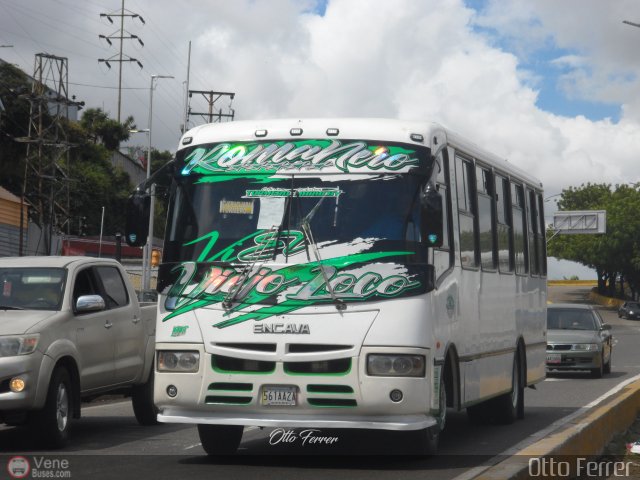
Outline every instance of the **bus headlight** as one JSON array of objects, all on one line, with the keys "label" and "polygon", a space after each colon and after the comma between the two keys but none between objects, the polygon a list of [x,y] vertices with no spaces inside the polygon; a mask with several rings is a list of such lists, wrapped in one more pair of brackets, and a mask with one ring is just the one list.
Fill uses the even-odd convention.
[{"label": "bus headlight", "polygon": [[195,351],[177,351],[169,350],[167,351],[158,351],[157,356],[157,363],[158,371],[165,372],[182,372],[193,373],[198,371],[199,367],[199,352]]},{"label": "bus headlight", "polygon": [[367,374],[373,376],[425,377],[425,357],[421,355],[397,354],[369,354],[367,357]]}]

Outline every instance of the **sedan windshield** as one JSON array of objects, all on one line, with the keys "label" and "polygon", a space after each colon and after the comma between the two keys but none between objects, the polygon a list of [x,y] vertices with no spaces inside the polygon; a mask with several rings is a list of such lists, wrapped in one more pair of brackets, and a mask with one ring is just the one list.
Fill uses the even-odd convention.
[{"label": "sedan windshield", "polygon": [[574,309],[553,309],[549,308],[547,315],[547,327],[551,330],[590,330],[592,331],[597,329],[595,320],[593,315],[590,310]]},{"label": "sedan windshield", "polygon": [[6,309],[51,310],[60,310],[63,296],[65,279],[65,270],[60,268],[0,268],[0,310]]}]

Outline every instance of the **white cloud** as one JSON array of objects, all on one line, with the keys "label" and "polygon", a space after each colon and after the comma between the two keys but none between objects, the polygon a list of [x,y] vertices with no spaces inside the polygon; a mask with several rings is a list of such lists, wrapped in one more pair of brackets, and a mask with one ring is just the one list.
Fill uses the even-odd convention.
[{"label": "white cloud", "polygon": [[[124,65],[125,86],[140,89],[126,91],[123,97],[124,114],[133,114],[142,129],[147,123],[149,74],[173,74],[177,79],[159,81],[154,98],[154,144],[161,148],[175,149],[183,106],[182,80],[186,77],[187,43],[193,41],[190,88],[235,92],[236,119],[320,116],[377,116],[437,120],[542,179],[549,195],[586,182],[616,182],[637,180],[634,158],[640,150],[640,96],[634,75],[639,73],[636,42],[640,42],[640,30],[621,24],[621,20],[634,13],[640,21],[640,7],[633,1],[602,2],[595,0],[493,1],[478,15],[460,0],[329,0],[324,17],[313,13],[315,3],[292,0],[171,1],[128,0],[126,7],[143,15],[148,25],[128,28],[143,38],[146,46],[138,51],[128,42],[126,51],[144,61],[143,72],[133,65]],[[27,12],[18,0],[11,0],[12,18],[0,8],[0,43],[20,43],[20,47],[0,54],[31,72],[33,53],[45,50],[56,53],[52,46],[65,46],[69,62],[70,82],[116,85],[117,71],[101,72],[96,59],[117,51],[98,44],[97,35],[115,29],[98,21],[99,8],[87,3],[76,9],[70,0],[33,0]],[[562,66],[564,87],[568,94],[622,104],[623,118],[618,124],[608,120],[593,122],[583,117],[567,118],[540,110],[536,105],[539,74],[523,71],[517,55],[525,55],[529,61],[540,47],[554,44],[570,52],[555,60]],[[76,86],[71,90],[91,106],[100,106],[115,114],[115,91]],[[43,25],[35,12],[40,6],[54,24],[58,18],[79,26],[73,35],[88,38],[86,45],[67,35],[68,26],[52,29]],[[511,54],[501,49],[499,40],[473,28],[472,24],[493,28],[516,47]],[[30,28],[38,43],[23,32]],[[225,102],[215,105],[226,109]]]}]

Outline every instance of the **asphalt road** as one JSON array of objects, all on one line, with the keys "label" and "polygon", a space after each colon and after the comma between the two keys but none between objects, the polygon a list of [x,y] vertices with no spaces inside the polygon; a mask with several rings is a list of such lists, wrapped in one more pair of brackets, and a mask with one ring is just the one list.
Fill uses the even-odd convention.
[{"label": "asphalt road", "polygon": [[[508,426],[470,425],[464,412],[450,414],[438,455],[430,458],[411,456],[412,440],[390,432],[322,431],[321,436],[338,438],[331,446],[304,443],[299,431],[288,435],[281,431],[246,429],[238,456],[211,459],[204,454],[195,427],[181,425],[137,426],[129,401],[119,400],[90,404],[83,409],[83,418],[73,426],[71,445],[58,452],[43,452],[33,448],[33,433],[23,429],[0,427],[0,479],[9,478],[3,465],[13,456],[22,455],[29,460],[32,470],[39,460],[40,472],[45,470],[43,460],[59,461],[51,472],[59,478],[124,479],[227,478],[260,478],[278,480],[299,480],[332,478],[367,479],[438,479],[469,478],[474,471],[520,449],[544,436],[567,421],[567,417],[599,398],[625,380],[640,374],[639,354],[640,322],[618,319],[614,310],[601,309],[604,320],[612,324],[615,341],[612,373],[601,379],[593,379],[586,373],[553,375],[534,389],[527,389],[525,419]],[[585,301],[589,288],[551,287],[548,294],[551,301]]]}]

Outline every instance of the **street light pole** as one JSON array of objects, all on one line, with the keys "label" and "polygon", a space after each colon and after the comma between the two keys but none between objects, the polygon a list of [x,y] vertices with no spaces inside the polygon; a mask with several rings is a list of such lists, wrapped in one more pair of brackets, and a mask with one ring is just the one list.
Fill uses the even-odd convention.
[{"label": "street light pole", "polygon": [[[144,291],[150,290],[151,268],[151,259],[153,236],[154,221],[155,185],[151,185],[150,192],[151,199],[150,206],[149,231],[146,244],[143,251],[142,282]],[[153,109],[153,100],[154,80],[161,78],[174,78],[173,76],[163,75],[151,75],[150,86],[149,108],[148,131],[148,146],[146,172],[146,178],[149,179],[151,175],[152,127]]]}]

